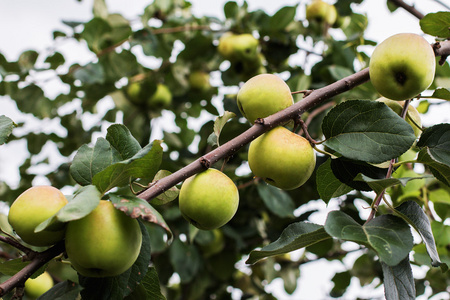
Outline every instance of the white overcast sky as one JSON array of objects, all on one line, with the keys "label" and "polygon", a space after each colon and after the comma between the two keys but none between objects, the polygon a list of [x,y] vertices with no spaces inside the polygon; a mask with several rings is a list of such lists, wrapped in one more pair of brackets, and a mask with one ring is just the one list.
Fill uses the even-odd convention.
[{"label": "white overcast sky", "polygon": [[[31,49],[42,51],[54,45],[52,38],[52,30],[59,30],[67,31],[67,27],[61,23],[62,20],[73,21],[88,21],[92,16],[92,6],[93,0],[85,0],[81,2],[73,0],[18,0],[10,1],[2,0],[0,4],[0,52],[9,60],[16,60],[22,51]],[[355,6],[355,11],[367,14],[369,19],[369,26],[365,38],[379,42],[396,33],[407,32],[421,33],[418,20],[400,8],[394,14],[387,11],[386,0],[365,0],[364,4]],[[271,290],[277,290],[277,296],[281,299],[301,299],[318,300],[325,299],[323,295],[332,288],[331,280],[332,272],[328,272],[323,268],[329,268],[340,271],[346,270],[343,264],[335,262],[319,262],[319,264],[307,264],[301,268],[302,276],[297,291],[290,297],[282,291],[281,282],[276,282],[271,286]],[[111,12],[118,12],[130,19],[136,18],[150,2],[150,0],[105,0]],[[223,18],[223,6],[228,1],[220,0],[191,0],[194,12],[197,16],[208,15]],[[283,6],[309,3],[304,0],[247,0],[250,10],[263,9],[271,15]],[[86,51],[82,51],[77,43],[63,43],[56,49],[64,54],[68,62],[74,62],[85,63],[91,60],[94,56]],[[0,180],[10,180],[15,177],[7,171],[8,163],[12,164],[15,160],[6,154],[7,145],[3,145],[0,151]],[[425,14],[445,9],[433,0],[404,0],[408,3],[414,3],[417,9]],[[352,292],[348,295],[349,299],[358,297],[377,297],[382,296],[382,289],[378,289],[376,294],[370,294],[370,290],[365,292],[358,289],[359,283],[352,280]],[[0,97],[0,115],[17,116],[18,113],[11,101],[4,97]],[[447,104],[446,114],[434,114],[430,117],[429,122],[436,123],[436,116],[443,122],[449,122]],[[305,6],[301,4],[297,18],[303,19]],[[19,151],[12,150],[18,162],[22,159]],[[450,6],[450,0],[441,1]],[[427,119],[422,122],[427,126]]]}]

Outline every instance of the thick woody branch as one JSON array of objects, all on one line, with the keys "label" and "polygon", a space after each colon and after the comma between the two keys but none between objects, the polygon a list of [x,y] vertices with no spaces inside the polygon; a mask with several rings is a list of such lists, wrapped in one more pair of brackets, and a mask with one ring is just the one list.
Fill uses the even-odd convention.
[{"label": "thick woody branch", "polygon": [[17,273],[4,282],[0,284],[0,296],[3,296],[17,286],[23,285],[28,278],[35,272],[53,258],[60,254],[64,251],[64,241],[62,241],[50,248],[43,252],[37,254],[31,262]]},{"label": "thick woody branch", "polygon": [[185,167],[166,177],[162,178],[149,188],[139,194],[139,197],[147,201],[152,199],[175,185],[191,176],[204,170],[222,159],[230,156],[259,136],[265,132],[279,125],[284,124],[300,115],[304,112],[322,103],[326,100],[332,97],[347,91],[369,80],[369,73],[368,68],[358,72],[329,85],[320,89],[312,91],[308,96],[293,105],[266,118],[257,120],[256,124],[240,135],[208,153]]},{"label": "thick woody branch", "polygon": [[425,16],[413,6],[409,5],[403,1],[401,0],[388,0],[391,2],[396,5],[396,6],[401,7],[419,19],[421,19]]}]

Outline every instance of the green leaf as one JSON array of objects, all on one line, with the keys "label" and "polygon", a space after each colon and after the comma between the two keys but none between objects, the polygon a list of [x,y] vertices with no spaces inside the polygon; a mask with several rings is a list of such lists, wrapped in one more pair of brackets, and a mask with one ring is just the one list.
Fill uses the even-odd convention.
[{"label": "green leaf", "polygon": [[144,287],[146,291],[147,295],[147,299],[162,300],[166,300],[166,299],[161,292],[160,282],[159,279],[158,274],[155,268],[156,267],[150,267],[146,275],[142,281],[141,283]]},{"label": "green leaf", "polygon": [[0,145],[5,144],[9,136],[12,132],[13,128],[17,126],[11,119],[3,115],[1,115],[0,118]]},{"label": "green leaf", "polygon": [[[12,276],[16,275],[16,274],[30,263],[30,261],[25,261],[24,262],[22,258],[16,258],[18,259],[13,259],[5,261],[1,263],[0,264],[0,273],[8,276]],[[30,276],[30,278],[34,279],[40,275],[44,272],[47,266],[47,264],[46,264],[40,268]]]},{"label": "green leaf", "polygon": [[295,17],[297,9],[297,6],[286,6],[284,7],[283,7],[274,14],[270,19],[269,24],[269,28],[274,31],[277,31],[283,29],[293,21]]},{"label": "green leaf", "polygon": [[93,13],[94,17],[99,17],[105,19],[107,18],[108,14],[108,10],[105,0],[94,0],[93,9]]},{"label": "green leaf", "polygon": [[416,299],[415,285],[409,258],[405,258],[400,262],[396,265],[392,266],[385,263],[381,262],[383,272],[383,276],[386,300],[397,300],[402,299],[406,300],[408,299],[412,300]]},{"label": "green leaf", "polygon": [[[161,194],[151,200],[152,205],[161,205],[165,204],[174,200],[178,197],[179,192],[179,188],[177,186],[173,186]],[[152,182],[153,183],[154,183],[163,178],[170,175],[172,173],[166,170],[160,170],[155,176]]]},{"label": "green leaf", "polygon": [[112,164],[92,177],[92,183],[103,193],[104,193],[115,187],[119,187],[127,185],[133,180],[137,178],[153,178],[158,170],[162,160],[162,149],[160,140],[155,140],[153,143],[146,146],[132,157],[128,159]]},{"label": "green leaf", "polygon": [[169,253],[170,257],[170,261],[175,271],[175,272],[179,274],[181,283],[186,283],[191,281],[198,272],[200,268],[201,262],[201,258],[200,254],[197,249],[193,244],[187,244],[178,239],[175,239],[170,248]]},{"label": "green leaf", "polygon": [[79,279],[80,285],[84,287],[81,293],[82,300],[101,300],[122,299],[133,291],[137,285],[145,276],[147,272],[151,257],[150,239],[144,225],[139,222],[140,227],[143,235],[141,250],[136,262],[126,271],[120,275],[113,277],[94,278],[90,277],[85,277],[79,274]]},{"label": "green leaf", "polygon": [[33,50],[29,50],[25,51],[19,56],[18,63],[23,72],[26,72],[32,69],[33,69],[39,55],[38,52],[37,52]]},{"label": "green leaf", "polygon": [[253,264],[264,258],[276,255],[287,253],[316,243],[331,238],[324,230],[323,226],[311,223],[303,222],[291,223],[287,228],[285,228],[279,238],[274,242],[264,247],[260,250],[255,250],[251,251],[248,259],[245,263],[249,264]]},{"label": "green leaf", "polygon": [[382,215],[371,220],[362,226],[346,214],[340,211],[333,211],[329,213],[324,227],[327,233],[332,236],[339,239],[352,241],[370,247],[375,250],[382,261],[390,266],[395,266],[409,254],[413,246],[413,238],[409,226],[400,218],[393,215]]},{"label": "green leaf", "polygon": [[373,179],[363,174],[358,174],[355,178],[355,180],[359,181],[363,181],[365,182],[378,194],[385,189],[386,189],[393,186],[401,184],[402,186],[406,186],[407,183],[412,180],[419,179],[429,178],[433,178],[434,177],[430,175],[426,175],[418,177],[412,177],[394,178],[394,177],[382,179]]},{"label": "green leaf", "polygon": [[74,180],[81,185],[87,185],[92,184],[95,175],[109,166],[119,161],[120,161],[120,155],[105,138],[98,138],[96,143],[93,149],[86,145],[81,146],[76,154],[70,167],[70,173]]},{"label": "green leaf", "polygon": [[222,116],[217,116],[214,122],[214,133],[215,137],[213,136],[209,138],[214,139],[216,140],[214,144],[219,145],[219,141],[220,135],[224,126],[225,126],[228,121],[236,116],[236,114],[232,112],[227,111],[226,110]]},{"label": "green leaf", "polygon": [[425,33],[429,34],[429,35],[438,37],[443,38],[450,38],[450,12],[440,11],[442,12],[430,13],[423,17],[420,21],[421,30]]},{"label": "green leaf", "polygon": [[101,18],[95,17],[85,24],[84,29],[81,34],[81,37],[86,40],[88,45],[89,49],[95,53],[98,53],[109,45],[105,43],[105,37],[107,37],[108,33],[112,32],[112,28],[107,21]]},{"label": "green leaf", "polygon": [[120,210],[129,216],[133,218],[139,218],[147,222],[153,223],[165,229],[168,235],[167,244],[170,244],[173,238],[173,235],[169,227],[160,213],[156,210],[146,201],[140,198],[133,196],[121,196],[110,194],[109,197],[115,208]]},{"label": "green leaf", "polygon": [[450,101],[450,89],[444,88],[439,88],[435,90],[430,98],[434,98],[441,99],[445,100]]},{"label": "green leaf", "polygon": [[387,169],[377,167],[367,163],[359,161],[354,161],[341,157],[340,158],[332,159],[330,164],[333,174],[343,183],[355,189],[365,191],[370,191],[372,188],[366,183],[355,179],[356,176],[361,173],[371,178],[381,179],[386,177]]},{"label": "green leaf", "polygon": [[236,19],[236,18],[238,15],[239,11],[239,7],[237,3],[233,1],[228,1],[224,6],[224,13],[226,18],[229,19]]},{"label": "green leaf", "polygon": [[426,148],[424,148],[419,152],[418,156],[417,161],[418,162],[428,165],[433,175],[439,180],[448,186],[450,186],[450,167],[447,165],[439,162],[434,159],[430,153],[430,149]]},{"label": "green leaf", "polygon": [[63,55],[61,53],[57,52],[56,52],[49,56],[45,59],[45,63],[49,63],[51,69],[56,70],[57,68],[65,63],[65,59]]},{"label": "green leaf", "polygon": [[447,123],[443,124],[438,124],[428,128],[423,132],[417,144],[417,146],[421,148],[426,147],[428,148],[428,152],[434,160],[445,165],[450,166],[450,124]]},{"label": "green leaf", "polygon": [[409,149],[415,141],[415,135],[410,125],[387,106],[379,102],[367,100],[350,100],[342,103],[334,107],[325,117],[322,124],[322,129],[324,134],[327,139],[325,145],[338,152],[344,156],[350,159],[374,163],[380,163],[398,157]]},{"label": "green leaf", "polygon": [[349,286],[351,281],[352,275],[349,271],[346,271],[342,272],[336,273],[332,279],[333,284],[334,282],[334,286],[332,289],[330,293],[331,296],[335,298],[343,296]]},{"label": "green leaf", "polygon": [[331,159],[327,159],[325,163],[321,164],[317,170],[316,177],[316,181],[317,189],[322,200],[328,203],[331,198],[337,197],[346,194],[352,190],[352,188],[343,183],[338,179],[336,177],[333,172],[331,168]]},{"label": "green leaf", "polygon": [[51,230],[52,226],[57,228],[62,226],[60,224],[62,223],[80,219],[86,216],[96,208],[100,202],[101,198],[101,194],[94,185],[89,185],[81,188],[74,194],[73,198],[53,216],[44,221],[35,228],[35,232],[39,232],[45,229]]},{"label": "green leaf", "polygon": [[74,78],[79,80],[84,84],[92,85],[95,84],[103,84],[105,81],[105,72],[101,64],[95,63],[88,63],[87,65],[80,67],[76,68],[74,72],[73,73]]},{"label": "green leaf", "polygon": [[114,124],[109,126],[107,130],[106,139],[111,145],[112,147],[116,149],[120,156],[122,161],[131,158],[142,149],[138,141],[133,137],[131,133],[127,127],[121,124]]},{"label": "green leaf", "polygon": [[60,282],[58,283],[49,290],[39,297],[39,300],[74,300],[78,299],[79,294],[82,288],[80,285],[74,282],[67,280],[66,281]]},{"label": "green leaf", "polygon": [[276,215],[281,218],[294,218],[293,211],[295,210],[295,206],[291,198],[288,193],[278,188],[265,183],[257,184],[258,193],[261,198],[269,210]]},{"label": "green leaf", "polygon": [[396,208],[396,212],[406,221],[415,228],[415,229],[421,236],[426,246],[429,255],[432,261],[432,266],[437,267],[441,264],[437,250],[435,240],[432,231],[431,224],[428,217],[420,206],[416,202],[412,201],[406,201]]}]

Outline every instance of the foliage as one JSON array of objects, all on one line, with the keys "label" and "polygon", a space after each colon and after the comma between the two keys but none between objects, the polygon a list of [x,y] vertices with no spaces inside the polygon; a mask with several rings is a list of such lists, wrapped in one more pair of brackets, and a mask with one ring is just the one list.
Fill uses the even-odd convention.
[{"label": "foliage", "polygon": [[[31,130],[26,121],[17,124],[6,116],[0,116],[0,148],[26,140],[28,155],[20,167],[20,181],[14,187],[0,182],[0,200],[10,205],[19,194],[31,186],[36,178],[45,178],[50,185],[70,192],[68,205],[36,229],[42,230],[56,222],[64,223],[81,218],[94,209],[100,199],[109,199],[130,217],[140,218],[145,248],[133,267],[120,276],[95,280],[77,275],[62,255],[50,261],[33,276],[37,276],[46,268],[59,282],[40,299],[76,299],[79,293],[86,299],[122,299],[139,286],[143,286],[148,299],[230,299],[233,292],[248,298],[275,299],[265,288],[276,278],[282,278],[286,292],[292,294],[296,289],[300,266],[323,258],[343,262],[355,251],[359,255],[348,269],[333,276],[334,288],[328,292],[333,297],[345,296],[351,277],[357,277],[361,286],[383,281],[387,299],[412,299],[424,293],[424,286],[429,285],[433,295],[448,291],[450,254],[449,225],[443,222],[450,216],[450,124],[437,124],[425,129],[417,142],[409,124],[382,103],[371,101],[379,97],[369,81],[321,102],[301,115],[311,137],[322,142],[317,147],[317,165],[313,176],[299,189],[285,191],[269,186],[246,170],[248,144],[243,145],[234,155],[220,157],[219,166],[238,185],[240,196],[238,212],[231,221],[220,229],[225,242],[212,253],[205,250],[205,244],[214,243],[214,234],[192,228],[178,210],[178,181],[147,202],[141,198],[142,192],[234,138],[243,134],[251,127],[239,111],[234,93],[243,82],[261,72],[281,74],[293,92],[317,90],[368,67],[369,57],[359,46],[374,47],[375,43],[364,38],[367,16],[353,12],[350,5],[362,1],[337,1],[338,14],[350,21],[337,28],[329,28],[299,18],[300,5],[283,7],[271,16],[262,10],[249,11],[247,3],[227,2],[223,8],[225,19],[193,15],[189,1],[154,0],[142,13],[138,27],[119,14],[109,12],[104,0],[94,0],[93,19],[85,23],[65,22],[64,31],[54,31],[55,42],[69,40],[84,44],[97,57],[89,63],[67,66],[65,57],[55,49],[51,54],[27,50],[15,61],[9,61],[0,53],[0,95],[10,97],[21,112],[40,124],[50,120],[59,130]],[[257,69],[242,61],[227,62],[217,51],[218,39],[227,31],[238,34],[250,33],[259,39]],[[449,63],[445,62],[437,67],[432,96],[414,99],[424,115],[430,106],[439,105],[450,99],[448,87]],[[13,243],[2,243],[1,282],[5,281],[31,263],[17,259],[19,253]],[[448,38],[449,12],[428,15],[419,22],[424,32],[439,38]],[[150,106],[147,101],[160,82],[169,87],[173,97],[170,107],[163,109]],[[45,94],[46,82],[32,79],[41,72],[51,73],[68,90],[51,99]],[[306,204],[313,200],[338,207],[320,225],[309,221],[315,211]],[[187,78],[196,70],[214,75],[213,84],[204,89],[193,88]],[[53,168],[49,163],[50,158],[40,155],[50,143],[61,164]],[[1,214],[0,223],[4,242],[15,235]],[[133,81],[142,84],[138,102],[129,92],[128,87]],[[427,266],[425,278],[413,278],[412,266]],[[368,219],[359,214],[365,205],[378,213]],[[160,62],[152,68],[142,63],[142,57],[152,57]],[[248,272],[235,268],[238,262],[247,264]],[[160,124],[173,119],[173,131]],[[93,116],[98,121],[91,126],[84,120]],[[319,61],[309,68],[308,61],[312,56]],[[299,53],[306,55],[304,63],[295,59]],[[302,102],[302,94],[294,94],[295,103]],[[357,245],[356,250],[346,250],[347,243]],[[299,249],[299,257],[286,254]],[[413,239],[413,229],[423,240]],[[34,166],[44,166],[45,171],[36,171]],[[319,54],[310,49],[324,49]],[[14,290],[4,297],[13,297]]]}]

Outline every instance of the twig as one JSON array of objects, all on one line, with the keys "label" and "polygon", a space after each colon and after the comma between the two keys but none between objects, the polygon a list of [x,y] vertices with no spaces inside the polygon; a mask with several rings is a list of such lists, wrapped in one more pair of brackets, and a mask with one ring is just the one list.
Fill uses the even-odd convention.
[{"label": "twig", "polygon": [[435,2],[441,5],[445,8],[449,10],[450,10],[450,6],[449,6],[441,1],[439,0],[434,0]]},{"label": "twig", "polygon": [[388,0],[399,7],[401,7],[419,19],[421,19],[425,16],[413,6],[406,4],[404,1],[400,0]]},{"label": "twig", "polygon": [[4,236],[0,235],[0,241],[8,244],[12,246],[26,254],[27,256],[32,257],[35,252],[29,248],[19,243],[19,242],[12,238],[8,236]]}]

